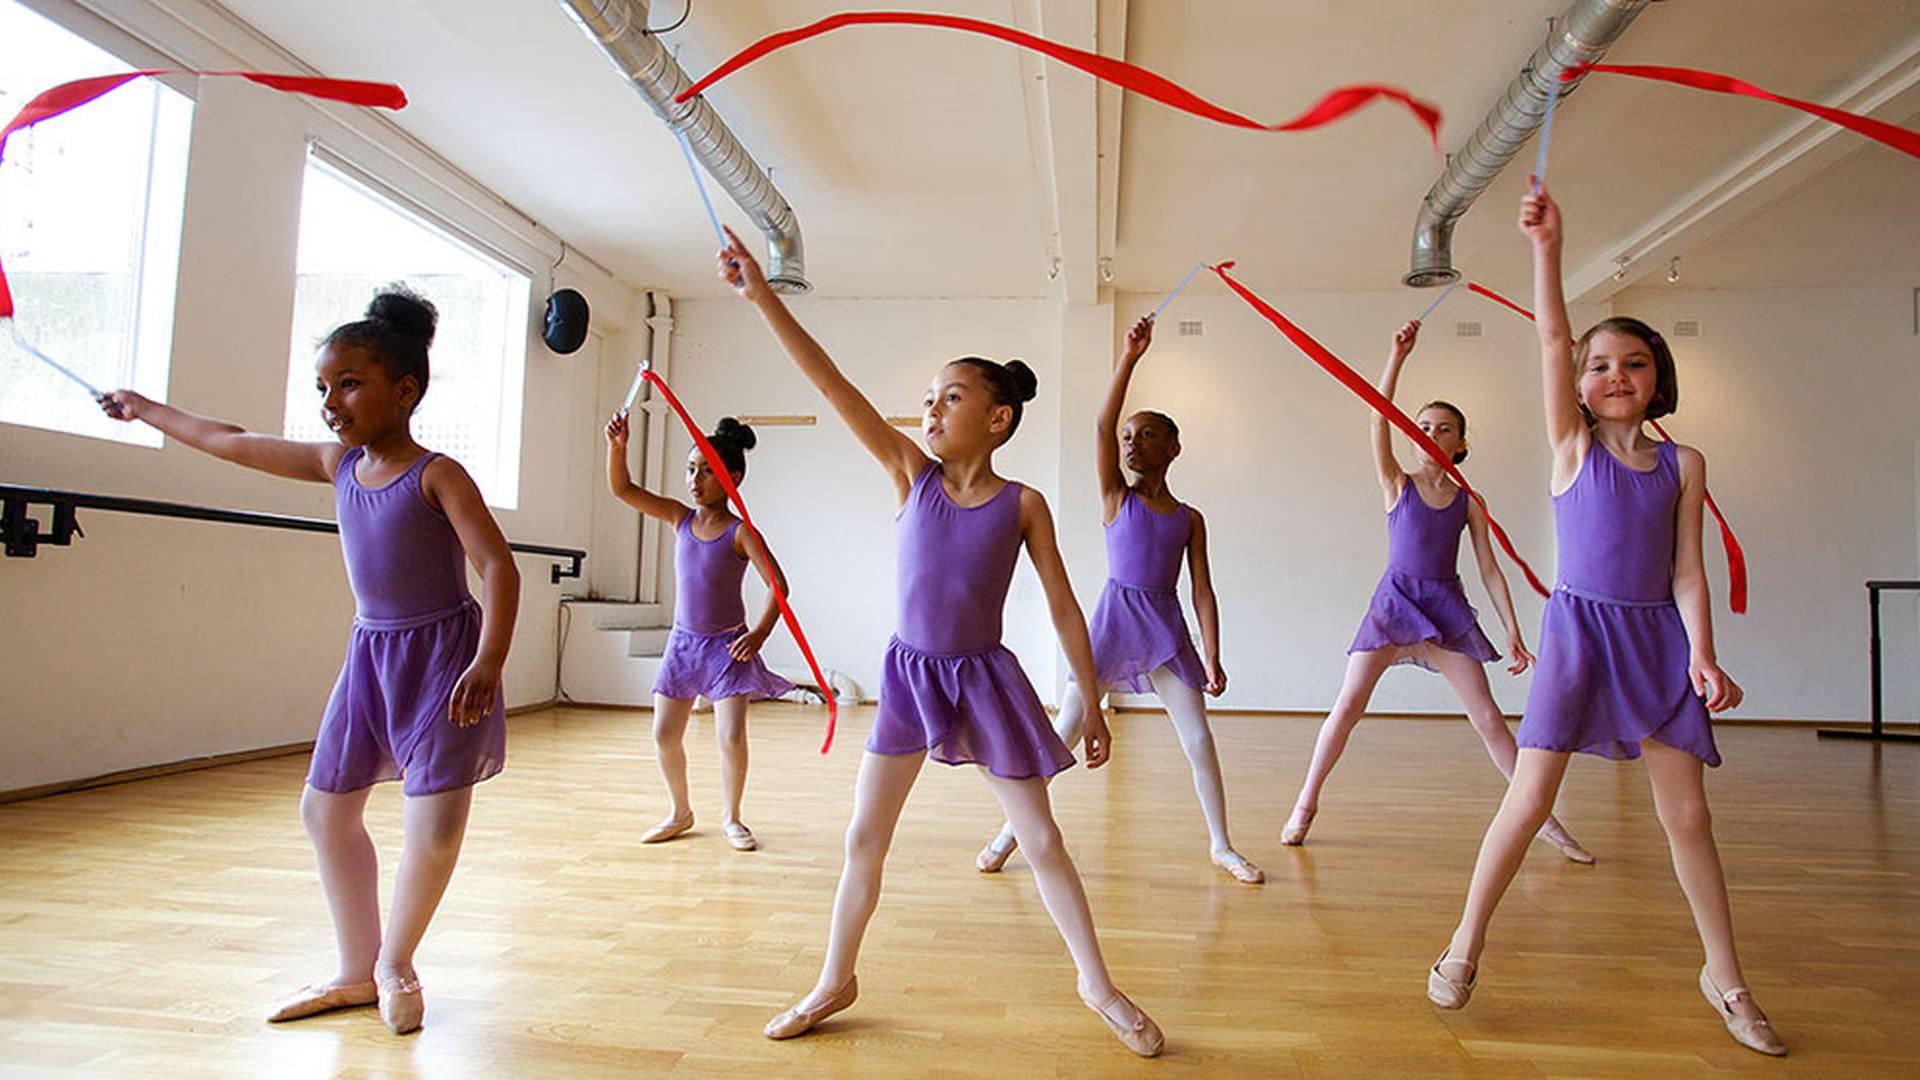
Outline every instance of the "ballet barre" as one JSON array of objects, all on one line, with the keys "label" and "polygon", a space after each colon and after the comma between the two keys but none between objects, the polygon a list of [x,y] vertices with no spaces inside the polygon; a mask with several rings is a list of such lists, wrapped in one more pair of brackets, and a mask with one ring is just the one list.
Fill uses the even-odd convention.
[{"label": "ballet barre", "polygon": [[1920,732],[1896,732],[1886,730],[1884,719],[1881,619],[1881,596],[1883,592],[1901,591],[1920,592],[1920,580],[1870,580],[1865,583],[1869,596],[1870,637],[1869,642],[1870,670],[1870,726],[1869,730],[1849,729],[1819,729],[1817,735],[1822,738],[1862,739],[1878,742],[1920,742]]},{"label": "ballet barre", "polygon": [[[337,523],[328,519],[200,506],[137,498],[0,484],[0,536],[7,557],[34,557],[41,545],[70,546],[75,535],[85,538],[75,511],[84,509],[309,532],[338,533]],[[578,549],[510,541],[511,551],[553,559],[549,580],[556,585],[564,578],[580,578],[586,551]],[[38,504],[52,510],[46,531],[28,509]]]}]

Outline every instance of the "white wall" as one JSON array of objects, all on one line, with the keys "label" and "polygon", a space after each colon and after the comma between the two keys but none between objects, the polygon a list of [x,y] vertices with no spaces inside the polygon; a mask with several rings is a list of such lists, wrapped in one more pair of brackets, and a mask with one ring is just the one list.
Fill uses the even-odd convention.
[{"label": "white wall", "polygon": [[[352,608],[335,537],[82,512],[86,536],[71,549],[45,548],[36,559],[0,559],[0,594],[15,632],[0,657],[1,791],[159,763],[309,739],[344,649]],[[281,425],[301,179],[308,137],[316,134],[381,161],[408,148],[359,137],[300,101],[231,80],[203,80],[196,108],[168,398],[183,407],[272,433]],[[158,451],[0,424],[0,475],[9,482],[331,518],[331,491],[244,472],[172,443]],[[597,358],[590,352],[557,358],[532,338],[527,356],[519,508],[497,513],[504,531],[514,540],[586,547],[598,464]],[[506,682],[510,706],[552,698],[558,589],[549,583],[546,560],[522,556],[523,600]],[[552,261],[536,248],[395,168],[393,182],[534,266]],[[562,277],[600,300],[595,317],[610,319],[608,349],[632,356],[635,335],[619,332],[632,296],[606,280]],[[188,62],[208,67],[239,66],[184,31],[180,43]]]}]

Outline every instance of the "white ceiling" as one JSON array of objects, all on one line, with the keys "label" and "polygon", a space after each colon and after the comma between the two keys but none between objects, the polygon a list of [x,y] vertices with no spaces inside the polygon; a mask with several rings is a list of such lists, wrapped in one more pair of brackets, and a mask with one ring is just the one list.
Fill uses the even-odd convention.
[{"label": "white ceiling", "polygon": [[[1235,257],[1260,288],[1389,288],[1404,271],[1414,211],[1438,170],[1425,136],[1405,112],[1382,104],[1324,130],[1288,136],[1227,129],[1136,98],[1122,105],[1117,192],[1093,207],[1093,160],[1051,160],[1075,143],[1033,102],[1035,65],[1002,43],[928,28],[853,28],[802,44],[737,74],[708,95],[798,211],[806,240],[809,275],[823,296],[1047,295],[1055,225],[1087,210],[1109,222],[1114,287],[1148,292],[1169,288],[1197,259]],[[400,81],[414,103],[396,119],[415,136],[631,283],[711,295],[711,236],[675,142],[553,0],[224,0],[234,12],[325,73]],[[1457,148],[1495,100],[1569,0],[1011,0],[895,1],[887,6],[946,11],[1043,31],[1102,18],[1101,39],[1124,36],[1124,56],[1245,114],[1280,121],[1340,82],[1399,83],[1444,109],[1443,148]],[[1762,103],[1597,75],[1565,102],[1556,122],[1550,183],[1569,211],[1569,266],[1604,262],[1770,138],[1794,126],[1797,115]],[[1920,214],[1911,201],[1920,162],[1870,145],[1782,191],[1762,188],[1723,209],[1712,227],[1674,233],[1699,284],[1777,285],[1920,281]],[[1825,101],[1885,59],[1920,52],[1920,4],[1878,0],[1667,0],[1643,13],[1608,59],[1724,70],[1781,93]],[[687,25],[665,39],[695,77],[755,38],[846,8],[852,0],[696,0]],[[1525,282],[1524,252],[1510,224],[1532,155],[1531,145],[1459,226],[1456,263],[1473,276],[1511,286]],[[1920,108],[1912,93],[1887,106],[1896,123]],[[1048,65],[1049,88],[1087,77]],[[660,0],[652,22],[678,17],[680,0]],[[1067,258],[1095,255],[1069,238]]]}]

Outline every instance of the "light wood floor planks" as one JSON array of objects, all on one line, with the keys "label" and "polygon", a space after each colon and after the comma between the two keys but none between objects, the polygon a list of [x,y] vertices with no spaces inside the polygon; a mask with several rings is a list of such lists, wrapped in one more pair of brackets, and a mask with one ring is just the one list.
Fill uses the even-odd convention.
[{"label": "light wood floor planks", "polygon": [[[1072,969],[1019,859],[997,878],[976,874],[971,859],[998,821],[990,795],[974,772],[928,765],[904,817],[862,966],[862,1000],[809,1038],[773,1044],[759,1026],[809,986],[819,960],[867,709],[854,712],[832,757],[818,757],[819,713],[776,705],[755,710],[748,818],[765,849],[735,854],[715,828],[716,761],[708,717],[689,736],[700,828],[674,844],[642,848],[636,837],[664,813],[644,713],[559,708],[513,718],[508,771],[480,788],[462,867],[418,960],[428,993],[427,1028],[415,1038],[390,1037],[370,1009],[270,1028],[259,1017],[280,992],[330,972],[332,938],[295,808],[305,756],[259,761],[0,807],[0,1075],[264,1076],[846,1075],[881,1076],[1169,1075],[1435,1077],[1920,1076],[1920,747],[1819,742],[1808,729],[1721,728],[1726,765],[1709,779],[1749,976],[1794,1054],[1775,1062],[1735,1046],[1693,986],[1699,952],[1638,767],[1577,759],[1562,804],[1563,819],[1602,861],[1578,868],[1537,844],[1500,915],[1473,1005],[1444,1015],[1424,1000],[1424,971],[1445,942],[1500,781],[1465,722],[1370,720],[1360,727],[1304,850],[1276,842],[1316,726],[1307,720],[1216,717],[1237,844],[1271,875],[1265,888],[1241,886],[1212,869],[1184,761],[1164,720],[1147,714],[1117,718],[1117,762],[1098,774],[1072,769],[1055,786],[1059,816],[1087,882],[1116,978],[1167,1030],[1168,1054],[1153,1063],[1130,1058],[1074,998]],[[398,851],[398,792],[391,785],[374,798],[371,818],[388,873]]]}]

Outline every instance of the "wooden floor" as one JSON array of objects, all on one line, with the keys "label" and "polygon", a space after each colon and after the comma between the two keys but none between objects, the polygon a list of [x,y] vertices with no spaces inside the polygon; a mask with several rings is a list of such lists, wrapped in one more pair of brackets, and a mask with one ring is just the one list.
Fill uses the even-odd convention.
[{"label": "wooden floor", "polygon": [[[1116,979],[1164,1025],[1169,1049],[1159,1062],[1133,1060],[1075,1000],[1073,971],[1021,861],[996,878],[976,874],[971,859],[998,820],[986,788],[972,771],[929,766],[906,811],[862,967],[862,1000],[808,1039],[773,1044],[760,1025],[810,985],[820,959],[854,768],[870,710],[853,713],[833,756],[817,756],[818,713],[780,705],[756,710],[749,815],[765,849],[735,854],[712,827],[717,770],[706,718],[690,739],[701,827],[681,842],[642,848],[636,837],[664,813],[643,713],[557,709],[514,718],[509,770],[480,789],[462,868],[418,959],[429,997],[425,1031],[394,1039],[368,1009],[272,1028],[259,1019],[278,993],[332,971],[329,925],[295,810],[304,756],[243,764],[0,807],[0,1072],[7,1075],[538,1076],[630,1073],[1021,1077],[1055,1075],[1839,1077],[1920,1074],[1920,747],[1821,742],[1809,731],[1725,727],[1711,790],[1749,976],[1793,1052],[1776,1062],[1735,1046],[1694,987],[1700,954],[1638,768],[1578,759],[1566,788],[1563,817],[1602,861],[1577,868],[1537,844],[1498,919],[1475,1000],[1464,1013],[1440,1014],[1423,997],[1424,971],[1445,942],[1500,783],[1464,722],[1374,720],[1362,725],[1304,850],[1276,842],[1315,727],[1307,720],[1217,717],[1238,846],[1270,872],[1265,888],[1241,886],[1212,870],[1184,762],[1163,719],[1141,714],[1117,719],[1117,761],[1099,774],[1073,769],[1056,785],[1058,812],[1085,877]],[[399,794],[389,786],[374,799],[372,821],[390,872],[397,846]]]}]

